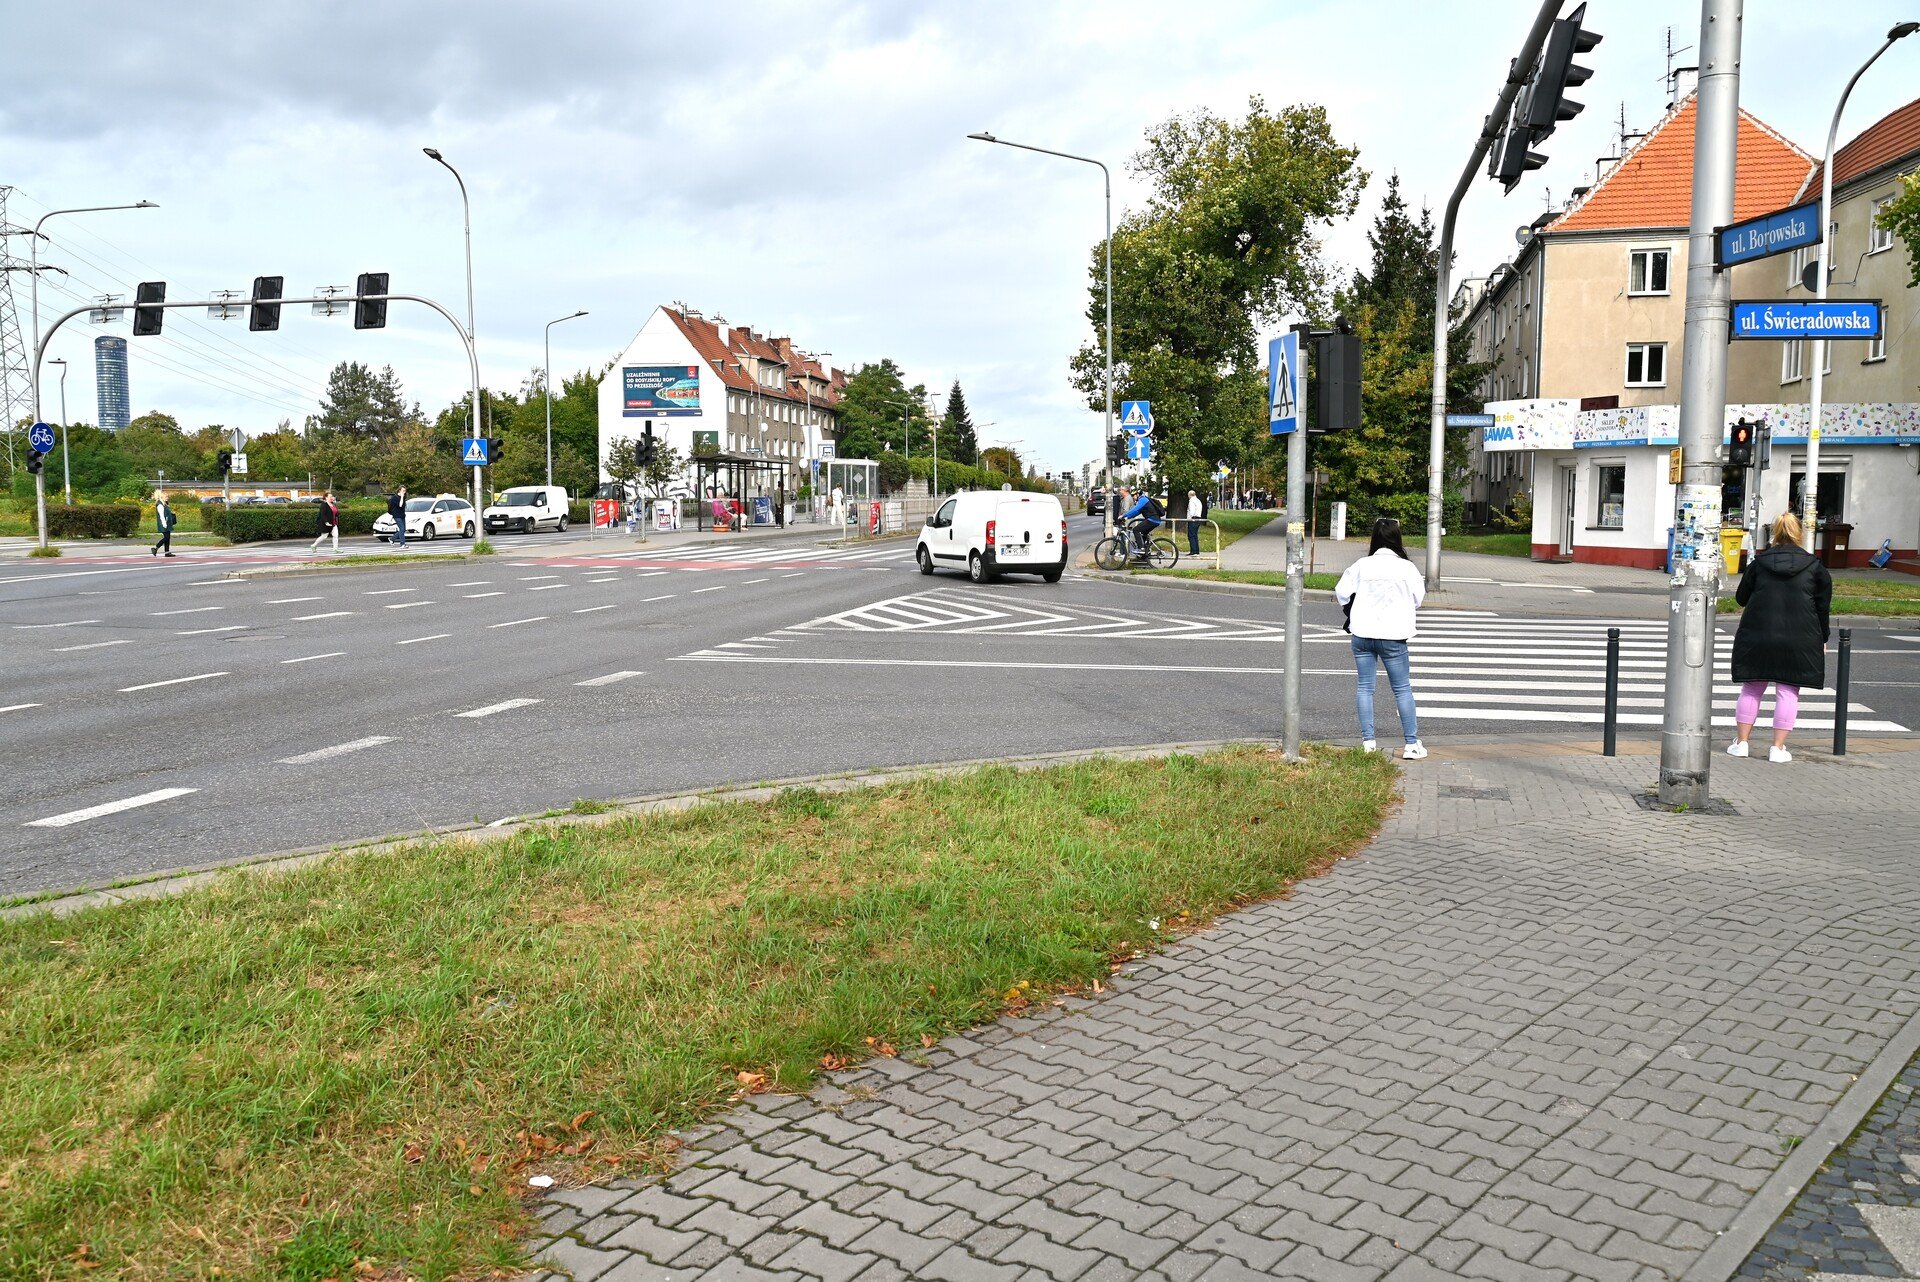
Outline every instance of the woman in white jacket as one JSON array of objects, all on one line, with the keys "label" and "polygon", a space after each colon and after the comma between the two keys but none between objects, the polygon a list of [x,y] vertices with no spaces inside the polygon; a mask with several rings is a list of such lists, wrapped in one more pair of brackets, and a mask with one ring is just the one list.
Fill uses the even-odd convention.
[{"label": "woman in white jacket", "polygon": [[1348,568],[1337,583],[1336,598],[1348,611],[1348,627],[1357,673],[1356,707],[1365,751],[1375,751],[1374,690],[1378,665],[1385,665],[1405,739],[1403,760],[1419,760],[1428,754],[1419,739],[1415,699],[1411,684],[1408,641],[1415,635],[1415,615],[1424,597],[1424,578],[1406,556],[1399,521],[1383,517],[1374,521],[1369,554]]}]

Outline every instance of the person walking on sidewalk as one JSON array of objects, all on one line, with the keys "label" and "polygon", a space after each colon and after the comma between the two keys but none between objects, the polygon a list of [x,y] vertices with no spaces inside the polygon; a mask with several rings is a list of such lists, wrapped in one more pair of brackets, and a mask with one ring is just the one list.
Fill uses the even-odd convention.
[{"label": "person walking on sidewalk", "polygon": [[1732,679],[1740,684],[1735,716],[1737,737],[1728,750],[1731,756],[1748,757],[1750,737],[1764,688],[1771,682],[1776,690],[1769,761],[1782,764],[1793,760],[1785,745],[1797,717],[1800,690],[1804,687],[1821,688],[1825,685],[1825,647],[1830,635],[1831,577],[1820,560],[1800,547],[1803,531],[1798,517],[1787,511],[1773,521],[1771,545],[1751,560],[1736,591],[1736,601],[1743,607],[1732,649]]},{"label": "person walking on sidewalk", "polygon": [[171,535],[176,523],[176,519],[165,491],[157,491],[156,496],[156,524],[158,535],[158,540],[151,550],[152,555],[159,556],[164,552],[164,557],[171,558],[175,556],[171,549]]},{"label": "person walking on sidewalk", "polygon": [[406,542],[406,487],[402,485],[387,498],[387,511],[395,526],[391,541],[394,546],[404,547]]},{"label": "person walking on sidewalk", "polygon": [[311,546],[311,550],[318,550],[321,544],[331,535],[332,539],[332,551],[338,553],[339,527],[339,511],[333,492],[328,491],[319,506],[318,513],[318,535]]},{"label": "person walking on sidewalk", "polygon": [[1189,555],[1198,556],[1200,552],[1200,522],[1205,519],[1206,508],[1204,502],[1195,490],[1188,490],[1186,510]]},{"label": "person walking on sidewalk", "polygon": [[1416,704],[1410,678],[1409,642],[1415,634],[1415,615],[1424,598],[1424,579],[1405,554],[1400,521],[1382,516],[1373,523],[1369,556],[1357,560],[1341,575],[1335,590],[1337,601],[1348,610],[1348,629],[1357,673],[1356,704],[1364,751],[1376,751],[1374,698],[1377,667],[1384,664],[1396,705],[1404,739],[1403,760],[1419,760],[1428,755],[1418,735]]}]

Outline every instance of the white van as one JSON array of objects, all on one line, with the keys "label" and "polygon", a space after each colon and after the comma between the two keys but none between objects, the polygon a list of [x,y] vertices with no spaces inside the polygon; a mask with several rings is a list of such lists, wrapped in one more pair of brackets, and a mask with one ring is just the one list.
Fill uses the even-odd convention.
[{"label": "white van", "polygon": [[984,583],[1006,573],[1037,574],[1050,583],[1058,582],[1066,568],[1068,555],[1065,517],[1058,499],[1051,494],[1005,491],[961,492],[943,503],[919,534],[916,558],[922,575],[931,575],[937,567],[964,569],[975,582]]},{"label": "white van", "polygon": [[569,496],[565,487],[533,485],[511,488],[501,495],[496,503],[487,507],[483,514],[484,526],[489,533],[511,531],[531,533],[548,527],[562,533],[568,528]]}]

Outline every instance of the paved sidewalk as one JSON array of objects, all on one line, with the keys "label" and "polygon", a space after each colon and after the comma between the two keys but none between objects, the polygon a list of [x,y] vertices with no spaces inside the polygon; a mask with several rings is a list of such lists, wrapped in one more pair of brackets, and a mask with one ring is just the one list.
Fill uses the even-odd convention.
[{"label": "paved sidewalk", "polygon": [[1920,1024],[1920,755],[1894,743],[1838,763],[1807,754],[1789,768],[1719,759],[1714,788],[1737,815],[1650,813],[1634,800],[1656,771],[1646,752],[1607,760],[1561,741],[1453,745],[1404,772],[1404,805],[1369,849],[1282,901],[1253,907],[1129,970],[1111,993],[945,1040],[918,1065],[889,1059],[838,1075],[807,1098],[761,1096],[695,1136],[676,1174],[555,1194],[538,1258],[578,1279],[997,1279],[1043,1282],[1119,1279],[1509,1280],[1727,1278],[1898,1066]]}]

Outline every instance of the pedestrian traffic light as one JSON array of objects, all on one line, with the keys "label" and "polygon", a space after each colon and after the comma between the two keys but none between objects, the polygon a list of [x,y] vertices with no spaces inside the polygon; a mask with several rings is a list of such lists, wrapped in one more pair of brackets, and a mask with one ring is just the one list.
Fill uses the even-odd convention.
[{"label": "pedestrian traffic light", "polygon": [[1756,428],[1754,424],[1745,420],[1738,420],[1731,429],[1729,453],[1729,465],[1741,468],[1748,468],[1753,466],[1755,458],[1755,444]]},{"label": "pedestrian traffic light", "polygon": [[137,286],[132,333],[136,336],[158,336],[162,331],[165,310],[152,304],[164,303],[166,294],[166,284],[162,282],[142,282]]},{"label": "pedestrian traffic light", "polygon": [[252,304],[249,315],[249,330],[255,332],[276,331],[279,326],[281,308],[277,300],[283,296],[284,276],[263,276],[254,278],[252,290]]},{"label": "pedestrian traffic light", "polygon": [[389,274],[382,272],[371,272],[358,275],[355,293],[354,329],[374,329],[383,328],[386,322],[387,304],[384,297],[369,298],[388,294]]},{"label": "pedestrian traffic light", "polygon": [[1587,7],[1583,2],[1565,17],[1554,22],[1530,86],[1524,93],[1522,121],[1537,143],[1553,133],[1558,124],[1575,118],[1585,105],[1566,98],[1566,89],[1584,84],[1593,74],[1592,69],[1574,64],[1573,59],[1595,48],[1603,40],[1599,34],[1581,29]]},{"label": "pedestrian traffic light", "polygon": [[1124,444],[1118,436],[1108,439],[1107,446],[1107,462],[1109,466],[1116,467],[1125,463]]},{"label": "pedestrian traffic light", "polygon": [[223,450],[218,453],[217,460],[218,474],[224,477],[228,475],[231,469],[233,456],[232,451]]},{"label": "pedestrian traffic light", "polygon": [[1315,395],[1317,410],[1317,426],[1321,431],[1346,430],[1359,427],[1361,419],[1361,341],[1343,317],[1337,322],[1335,332],[1315,336],[1316,354]]}]

